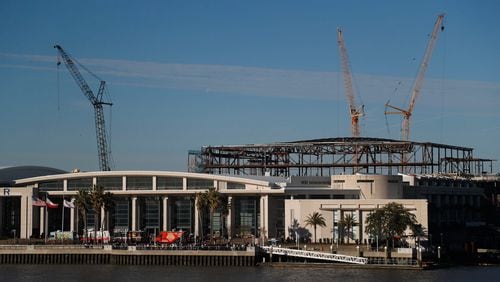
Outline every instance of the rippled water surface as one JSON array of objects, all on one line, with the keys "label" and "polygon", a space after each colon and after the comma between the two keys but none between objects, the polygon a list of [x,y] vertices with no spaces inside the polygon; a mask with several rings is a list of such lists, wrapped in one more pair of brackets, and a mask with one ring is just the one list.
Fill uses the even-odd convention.
[{"label": "rippled water surface", "polygon": [[226,268],[218,267],[184,267],[162,266],[126,266],[104,265],[0,265],[0,281],[132,281],[150,282],[157,281],[281,281],[413,281],[500,281],[500,267],[459,267],[426,271],[408,270],[369,269],[349,268],[280,267],[250,267],[240,268],[230,267]]}]

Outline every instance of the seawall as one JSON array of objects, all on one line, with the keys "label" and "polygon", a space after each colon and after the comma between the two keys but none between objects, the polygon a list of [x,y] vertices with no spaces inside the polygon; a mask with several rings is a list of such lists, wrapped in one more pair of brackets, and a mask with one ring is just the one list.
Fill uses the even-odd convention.
[{"label": "seawall", "polygon": [[27,246],[0,246],[0,264],[104,264],[127,265],[161,265],[184,266],[235,266],[239,267],[252,266],[256,265],[255,250],[240,251],[194,250],[137,250],[133,248],[126,250],[114,250],[110,247],[90,248],[83,248],[79,246],[70,247],[40,246],[29,245]]}]

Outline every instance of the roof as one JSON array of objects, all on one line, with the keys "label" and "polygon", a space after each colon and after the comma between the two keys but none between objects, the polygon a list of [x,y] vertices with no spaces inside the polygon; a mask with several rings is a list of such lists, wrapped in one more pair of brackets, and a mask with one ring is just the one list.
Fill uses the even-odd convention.
[{"label": "roof", "polygon": [[8,167],[0,168],[0,185],[13,185],[15,180],[19,179],[50,175],[61,174],[66,173],[66,171],[54,168],[39,166],[15,166],[13,167]]},{"label": "roof", "polygon": [[196,173],[165,171],[93,171],[95,172],[61,173],[57,173],[57,175],[45,175],[16,179],[15,183],[18,185],[22,185],[44,181],[52,181],[68,179],[75,179],[87,177],[96,177],[129,176],[140,176],[175,177],[197,178],[201,179],[225,181],[243,182],[245,183],[263,186],[270,186],[274,182],[243,177],[198,173]]}]

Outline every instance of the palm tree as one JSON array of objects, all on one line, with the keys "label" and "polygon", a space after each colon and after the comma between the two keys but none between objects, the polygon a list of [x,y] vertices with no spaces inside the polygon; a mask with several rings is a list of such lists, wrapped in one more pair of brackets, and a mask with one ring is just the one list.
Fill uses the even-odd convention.
[{"label": "palm tree", "polygon": [[213,222],[213,218],[214,214],[220,206],[221,205],[222,197],[220,193],[214,188],[209,188],[209,189],[206,193],[207,202],[210,213],[210,223],[211,241],[214,237]]},{"label": "palm tree", "polygon": [[314,230],[314,241],[316,244],[316,232],[317,226],[324,227],[326,227],[326,223],[324,217],[318,212],[313,212],[313,213],[308,215],[305,221],[307,227],[308,226],[313,226]]},{"label": "palm tree", "polygon": [[342,229],[346,229],[347,231],[347,243],[349,243],[350,236],[351,238],[353,234],[354,233],[350,231],[352,231],[353,227],[357,225],[357,223],[355,219],[352,214],[347,214],[340,220],[339,225],[340,225]]},{"label": "palm tree", "polygon": [[103,205],[105,213],[106,223],[106,230],[109,229],[109,211],[110,211],[114,208],[115,204],[113,199],[113,195],[109,192],[105,192],[103,195]]},{"label": "palm tree", "polygon": [[201,231],[200,233],[202,242],[203,240],[204,235],[203,222],[204,217],[203,219],[204,212],[207,208],[208,204],[207,197],[207,193],[203,193],[200,192],[196,193],[196,206],[198,211],[199,221]]},{"label": "palm tree", "polygon": [[91,190],[89,194],[90,204],[94,213],[94,240],[97,241],[97,230],[99,226],[99,221],[101,213],[101,208],[103,207],[104,201],[104,196],[103,187],[95,185],[94,185]]},{"label": "palm tree", "polygon": [[425,236],[425,231],[422,225],[423,224],[418,224],[414,223],[416,224],[411,224],[410,228],[412,232],[412,234],[415,240],[416,241],[414,242],[419,244],[420,240],[420,237]]},{"label": "palm tree", "polygon": [[84,236],[86,242],[87,240],[87,216],[89,208],[90,203],[89,195],[87,191],[82,189],[80,189],[77,194],[75,198],[75,202],[74,203],[79,212],[82,217],[84,225]]}]

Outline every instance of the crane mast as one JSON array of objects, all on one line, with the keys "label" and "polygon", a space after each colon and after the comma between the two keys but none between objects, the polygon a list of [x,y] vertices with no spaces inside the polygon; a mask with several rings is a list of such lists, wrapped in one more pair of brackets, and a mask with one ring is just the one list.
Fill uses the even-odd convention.
[{"label": "crane mast", "polygon": [[344,81],[345,93],[347,100],[349,104],[349,109],[351,120],[351,131],[353,137],[360,137],[359,121],[359,117],[364,116],[364,106],[358,107],[356,106],[355,95],[353,86],[352,81],[352,75],[350,70],[348,57],[346,48],[341,29],[337,27],[338,35],[338,41],[340,54],[343,73]]},{"label": "crane mast", "polygon": [[410,126],[410,118],[412,114],[415,104],[416,100],[420,94],[424,79],[427,68],[434,48],[439,34],[439,30],[444,30],[442,23],[445,14],[440,14],[436,21],[431,35],[428,44],[416,79],[412,88],[412,94],[408,109],[404,109],[390,105],[391,104],[386,103],[385,106],[396,111],[386,111],[385,114],[399,114],[403,116],[402,127],[402,140],[407,141],[409,140]]},{"label": "crane mast", "polygon": [[111,105],[113,103],[103,102],[103,98],[105,87],[105,82],[89,71],[93,76],[100,80],[100,83],[97,95],[96,97],[93,92],[78,69],[73,58],[59,45],[55,45],[54,48],[56,48],[71,75],[83,93],[91,103],[94,109],[95,117],[95,122],[97,142],[99,163],[99,167],[101,171],[111,171],[110,162],[110,154],[108,151],[107,141],[105,127],[105,123],[103,105]]}]

